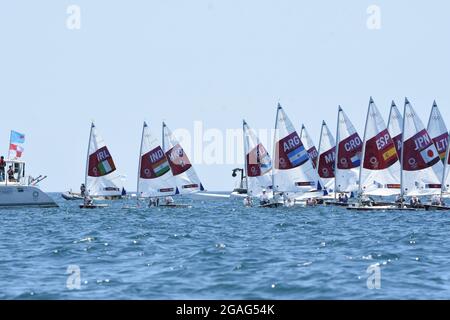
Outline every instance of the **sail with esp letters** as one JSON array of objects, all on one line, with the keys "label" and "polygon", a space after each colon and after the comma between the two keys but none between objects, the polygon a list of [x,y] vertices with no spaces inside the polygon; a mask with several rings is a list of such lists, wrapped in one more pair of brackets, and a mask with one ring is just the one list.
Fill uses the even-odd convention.
[{"label": "sail with esp letters", "polygon": [[163,122],[163,149],[168,160],[171,171],[174,177],[176,187],[177,187],[180,194],[189,194],[204,190],[203,186],[194,169],[186,153],[169,128]]},{"label": "sail with esp letters", "polygon": [[392,101],[389,117],[388,124],[388,130],[397,150],[397,154],[400,161],[401,159],[402,136],[403,126],[403,118],[399,110],[394,101]]},{"label": "sail with esp letters", "polygon": [[388,196],[400,194],[401,190],[400,185],[400,173],[401,169],[394,141],[391,137],[386,125],[381,115],[372,98],[370,98],[366,121],[363,143],[362,164],[360,175],[360,193],[365,195],[384,196]]},{"label": "sail with esp letters", "polygon": [[272,189],[272,161],[270,156],[263,144],[259,140],[256,134],[249,126],[245,120],[243,122],[244,146],[245,162],[245,166],[247,181],[247,192],[249,196],[257,197],[261,195],[263,188],[267,190]]},{"label": "sail with esp letters", "polygon": [[442,185],[443,167],[436,145],[410,103],[407,98],[405,99],[403,129],[403,136],[402,161],[402,194],[412,196],[420,196],[436,194],[440,194]]},{"label": "sail with esp letters", "polygon": [[116,170],[116,166],[111,154],[102,137],[98,133],[93,122],[91,126],[86,166],[85,183],[86,189],[89,195],[95,197],[116,197],[121,196],[122,193],[123,183],[120,176]]}]

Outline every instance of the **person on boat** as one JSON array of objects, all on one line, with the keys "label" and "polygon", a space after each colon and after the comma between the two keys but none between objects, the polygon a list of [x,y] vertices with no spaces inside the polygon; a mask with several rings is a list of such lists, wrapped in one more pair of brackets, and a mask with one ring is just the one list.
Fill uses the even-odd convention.
[{"label": "person on boat", "polygon": [[249,196],[248,196],[244,198],[243,203],[244,201],[244,206],[247,207],[251,207],[253,206],[253,202],[251,197]]},{"label": "person on boat", "polygon": [[262,193],[260,197],[260,205],[266,205],[270,203],[269,197],[265,189],[264,190],[263,188]]},{"label": "person on boat", "polygon": [[348,203],[349,198],[347,194],[344,194],[343,199],[343,203]]},{"label": "person on boat", "polygon": [[317,200],[314,198],[308,198],[306,202],[306,205],[309,206],[316,206],[317,204]]},{"label": "person on boat", "polygon": [[0,159],[0,181],[4,181],[5,179],[5,173],[6,163],[4,159],[4,156],[1,156]]},{"label": "person on boat", "polygon": [[15,172],[14,171],[13,167],[11,166],[10,165],[7,173],[8,175],[8,181],[14,182],[16,181],[14,175]]},{"label": "person on boat", "polygon": [[445,206],[445,204],[443,198],[437,195],[434,195],[431,200],[431,205],[436,206]]},{"label": "person on boat", "polygon": [[150,198],[150,202],[149,205],[150,207],[154,206],[155,207],[159,206],[159,198],[155,197],[154,198]]},{"label": "person on boat", "polygon": [[403,196],[399,194],[399,196],[398,194],[395,200],[395,204],[396,203],[400,204],[405,202],[405,200]]},{"label": "person on boat", "polygon": [[89,206],[93,205],[93,200],[90,196],[86,194],[84,197],[84,206]]},{"label": "person on boat", "polygon": [[410,204],[413,208],[417,208],[421,206],[421,202],[419,198],[415,196],[413,196],[412,198],[411,196]]},{"label": "person on boat", "polygon": [[343,202],[343,199],[342,194],[339,194],[338,198],[338,202],[341,203]]},{"label": "person on boat", "polygon": [[85,197],[86,193],[86,187],[84,183],[82,183],[80,187],[80,193],[82,197]]},{"label": "person on boat", "polygon": [[171,196],[167,196],[166,198],[165,196],[165,204],[168,205],[172,205],[174,204],[174,200]]}]

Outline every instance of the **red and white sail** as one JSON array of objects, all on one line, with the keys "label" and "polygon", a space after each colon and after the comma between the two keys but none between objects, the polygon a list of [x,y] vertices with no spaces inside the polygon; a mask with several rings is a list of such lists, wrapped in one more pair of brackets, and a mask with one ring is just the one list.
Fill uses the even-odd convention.
[{"label": "red and white sail", "polygon": [[204,189],[187,155],[169,128],[163,122],[163,149],[166,155],[173,175],[175,180],[175,184],[181,194],[187,194],[205,190]]},{"label": "red and white sail", "polygon": [[170,167],[169,162],[157,138],[152,135],[149,128],[144,121],[139,159],[137,194],[140,197],[159,197],[177,194],[178,190],[175,183]]},{"label": "red and white sail", "polygon": [[324,120],[322,124],[320,139],[319,144],[319,151],[318,164],[317,168],[318,174],[322,181],[326,189],[329,193],[334,192],[335,182],[335,176],[334,172],[335,168],[336,150],[336,144],[335,139]]},{"label": "red and white sail", "polygon": [[403,133],[402,164],[402,190],[404,195],[414,195],[419,196],[424,195],[439,194],[441,191],[441,183],[443,175],[443,165],[434,142],[420,119],[407,99],[405,99]]},{"label": "red and white sail", "polygon": [[318,151],[313,142],[309,134],[306,129],[305,125],[302,125],[301,133],[300,134],[300,138],[306,149],[309,155],[312,162],[314,168],[316,168],[317,163],[318,159]]},{"label": "red and white sail", "polygon": [[85,182],[86,190],[90,196],[99,197],[105,197],[120,196],[122,193],[123,183],[121,177],[117,172],[115,163],[108,148],[103,139],[97,132],[95,125],[92,122],[91,127],[88,150],[86,169]]},{"label": "red and white sail", "polygon": [[372,98],[370,98],[366,122],[363,145],[362,165],[360,176],[360,192],[365,195],[388,196],[400,194],[400,173],[401,169],[399,160],[394,142],[381,115]]},{"label": "red and white sail", "polygon": [[336,180],[336,192],[353,192],[359,190],[359,170],[361,162],[362,145],[362,141],[351,122],[341,107],[339,106],[337,128],[337,137],[336,166],[335,170]]},{"label": "red and white sail", "polygon": [[308,192],[322,190],[322,185],[318,176],[317,172],[313,167],[312,163],[307,151],[289,118],[288,118],[281,105],[278,105],[275,130],[274,153],[275,156],[273,178],[273,186],[274,192],[291,192],[295,193],[299,196]]},{"label": "red and white sail", "polygon": [[249,196],[257,197],[261,195],[263,189],[272,189],[272,161],[270,156],[263,144],[259,140],[255,133],[248,125],[245,120],[243,122],[244,144],[245,164],[247,180],[247,191]]},{"label": "red and white sail", "polygon": [[392,101],[389,117],[388,124],[388,130],[395,145],[397,152],[399,160],[401,160],[402,137],[403,125],[403,118],[401,114],[394,101]]},{"label": "red and white sail", "polygon": [[427,128],[428,132],[430,136],[433,140],[439,153],[441,160],[444,161],[446,154],[448,146],[448,130],[443,118],[437,105],[435,101],[434,101],[431,112]]}]

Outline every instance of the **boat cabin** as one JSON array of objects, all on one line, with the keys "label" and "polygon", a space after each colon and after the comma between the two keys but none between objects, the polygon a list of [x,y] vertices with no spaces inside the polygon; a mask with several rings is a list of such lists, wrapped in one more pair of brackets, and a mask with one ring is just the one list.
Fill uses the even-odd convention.
[{"label": "boat cabin", "polygon": [[25,176],[25,162],[16,160],[4,160],[4,163],[0,163],[0,185],[26,185]]}]

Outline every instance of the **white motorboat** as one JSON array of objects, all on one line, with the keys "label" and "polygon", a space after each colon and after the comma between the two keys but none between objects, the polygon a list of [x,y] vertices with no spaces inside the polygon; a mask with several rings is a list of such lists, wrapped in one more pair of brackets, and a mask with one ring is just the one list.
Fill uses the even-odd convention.
[{"label": "white motorboat", "polygon": [[39,176],[38,178],[34,179],[25,175],[25,162],[16,160],[5,160],[5,168],[0,169],[0,208],[11,207],[58,207],[54,200],[37,186],[39,182],[46,178],[46,177]]}]

